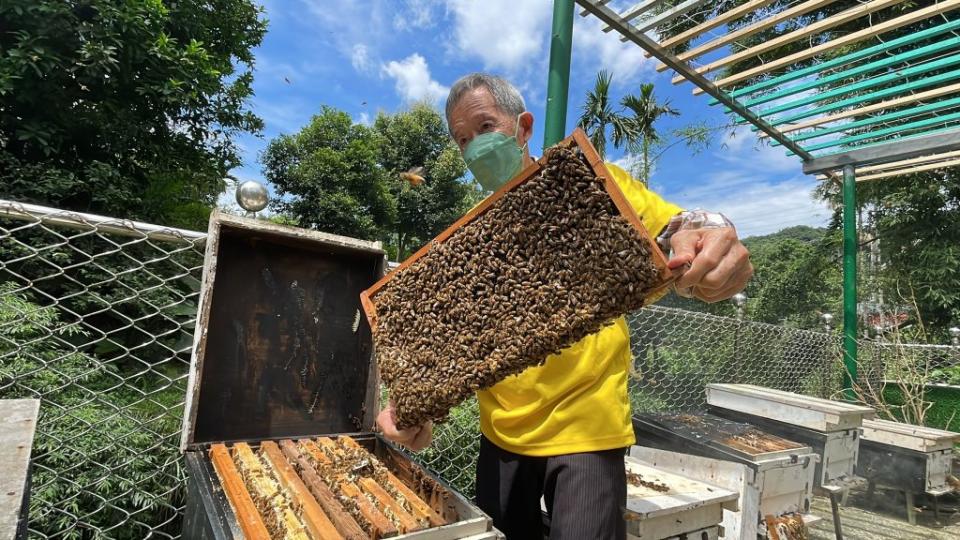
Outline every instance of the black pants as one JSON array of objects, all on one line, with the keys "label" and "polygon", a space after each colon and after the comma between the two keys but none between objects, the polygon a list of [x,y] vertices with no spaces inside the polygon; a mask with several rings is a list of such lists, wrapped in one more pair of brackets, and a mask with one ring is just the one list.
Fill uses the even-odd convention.
[{"label": "black pants", "polygon": [[495,526],[510,540],[541,540],[543,536],[543,524],[540,500],[543,495],[550,520],[550,540],[622,540],[627,538],[623,516],[626,502],[626,484],[624,460],[625,449],[621,449],[547,457],[522,456],[503,450],[482,436],[477,468],[476,490],[478,506],[492,518]]}]

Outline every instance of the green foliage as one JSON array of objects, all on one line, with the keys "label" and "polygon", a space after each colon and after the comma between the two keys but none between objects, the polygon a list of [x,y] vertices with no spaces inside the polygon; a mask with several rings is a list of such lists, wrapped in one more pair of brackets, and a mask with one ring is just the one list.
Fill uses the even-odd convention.
[{"label": "green foliage", "polygon": [[270,142],[262,158],[266,177],[276,189],[278,196],[273,203],[274,210],[292,217],[302,226],[365,239],[378,239],[388,232],[396,214],[396,206],[390,194],[386,173],[377,161],[379,147],[374,131],[366,126],[354,124],[347,113],[324,106],[319,114],[313,117],[310,123],[295,135],[282,135]]},{"label": "green foliage", "polygon": [[586,96],[577,125],[585,131],[601,157],[605,155],[608,129],[611,133],[613,145],[618,148],[624,147],[630,152],[642,152],[644,165],[642,175],[642,180],[647,182],[650,168],[649,152],[652,146],[662,141],[655,127],[655,123],[662,117],[668,115],[676,116],[680,113],[669,106],[669,102],[659,103],[654,95],[654,85],[650,83],[641,85],[640,95],[626,94],[621,99],[619,109],[614,110],[610,97],[610,88],[613,76],[606,70],[601,70],[598,74],[594,87]]},{"label": "green foliage", "polygon": [[955,271],[960,265],[960,246],[956,243],[960,235],[960,167],[934,173],[926,173],[898,177],[864,188],[861,196],[867,201],[877,201],[869,210],[869,217],[880,243],[879,248],[885,264],[884,272],[890,297],[902,299],[909,304],[914,303],[931,339],[942,342],[948,339],[945,330],[960,320],[960,275]]},{"label": "green foliage", "polygon": [[746,309],[750,319],[775,324],[783,324],[803,328],[820,328],[819,314],[824,312],[838,313],[840,309],[841,287],[841,275],[839,266],[836,262],[836,246],[833,237],[824,230],[801,226],[785,229],[772,235],[748,238],[744,243],[750,251],[755,273],[745,292],[749,298]]},{"label": "green foliage", "polygon": [[930,382],[937,383],[960,386],[960,365],[932,370],[930,373]]},{"label": "green foliage", "polygon": [[[440,114],[428,105],[418,103],[409,110],[390,115],[381,112],[371,127],[355,124],[346,113],[326,106],[298,134],[281,136],[270,142],[263,158],[266,176],[281,195],[273,204],[275,210],[289,216],[302,226],[373,240],[384,240],[395,256],[401,259],[438,234],[479,200],[477,189],[461,180],[467,170],[458,150],[450,139]],[[420,167],[424,181],[416,185],[402,178],[400,174]]]},{"label": "green foliage", "polygon": [[209,0],[201,2],[111,2],[103,0],[10,0],[0,4],[0,153],[0,180],[4,196],[63,208],[192,227],[202,224],[223,186],[224,175],[240,162],[232,138],[239,132],[258,132],[263,123],[244,106],[252,91],[252,48],[260,43],[267,27],[260,10],[251,0]]},{"label": "green foliage", "polygon": [[[184,389],[183,381],[173,383],[172,373],[154,376],[144,387],[158,390],[138,392],[131,388],[116,388],[124,375],[115,363],[105,362],[78,349],[72,342],[88,333],[78,325],[65,322],[55,307],[43,307],[31,301],[11,283],[0,284],[0,398],[42,398],[40,420],[34,445],[30,527],[33,532],[65,538],[89,538],[98,530],[113,538],[145,538],[151,526],[161,528],[162,523],[173,520],[182,501],[179,457],[172,447],[169,434],[175,433]],[[130,512],[138,517],[133,520],[126,519]]]},{"label": "green foliage", "polygon": [[[770,235],[750,237],[743,241],[749,250],[755,273],[744,292],[748,297],[744,315],[749,320],[806,329],[819,329],[823,327],[819,317],[823,313],[840,314],[842,293],[842,277],[839,261],[839,246],[836,233],[825,229],[798,226],[784,229]],[[662,300],[659,305],[729,317],[737,316],[737,310],[732,302],[705,303],[671,294]]]},{"label": "green foliage", "polygon": [[[923,399],[931,405],[924,416],[924,426],[954,431],[960,430],[960,387],[936,387],[926,386],[923,393]],[[897,417],[892,419],[899,421],[910,421],[902,416],[900,407],[903,403],[904,397],[902,389],[893,384],[888,384],[883,389],[883,396]]]},{"label": "green foliage", "polygon": [[[467,170],[458,148],[449,136],[444,121],[438,112],[428,105],[419,104],[406,111],[391,115],[380,113],[372,126],[379,137],[380,166],[388,173],[390,191],[396,201],[398,212],[394,230],[396,247],[401,258],[441,232],[477,202],[475,186],[461,181]],[[400,173],[415,167],[423,167],[424,183],[417,186],[401,179]]]}]

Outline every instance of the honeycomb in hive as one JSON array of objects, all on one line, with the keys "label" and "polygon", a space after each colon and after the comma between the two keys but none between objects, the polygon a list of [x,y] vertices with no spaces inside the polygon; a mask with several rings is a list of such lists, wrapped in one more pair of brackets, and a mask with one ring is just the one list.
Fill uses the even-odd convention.
[{"label": "honeycomb in hive", "polygon": [[276,443],[266,440],[255,450],[245,443],[238,443],[229,448],[222,444],[212,445],[210,452],[212,463],[246,538],[296,540],[323,539],[379,539],[440,526],[448,523],[428,503],[402,482],[371,453],[350,437],[342,436],[335,439],[323,437],[315,439],[287,440]]},{"label": "honeycomb in hive", "polygon": [[548,150],[537,173],[507,189],[488,207],[433,243],[371,289],[364,304],[373,329],[379,370],[395,405],[397,425],[402,428],[444,418],[451,409],[479,389],[486,388],[549,357],[609,323],[620,315],[639,308],[670,279],[663,256],[636,219],[630,220],[614,197],[623,197],[609,179],[600,176],[585,158],[587,139],[575,137]]}]

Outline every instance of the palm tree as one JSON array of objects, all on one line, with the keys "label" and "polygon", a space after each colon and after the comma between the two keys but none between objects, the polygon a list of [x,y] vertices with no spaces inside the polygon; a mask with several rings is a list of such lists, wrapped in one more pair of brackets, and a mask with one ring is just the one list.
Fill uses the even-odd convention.
[{"label": "palm tree", "polygon": [[580,128],[584,129],[601,158],[605,155],[608,128],[612,128],[612,141],[615,147],[619,147],[625,143],[629,143],[634,137],[632,125],[627,118],[612,108],[609,97],[609,90],[612,78],[611,74],[605,70],[601,70],[598,74],[594,87],[587,95],[578,124]]},{"label": "palm tree", "polygon": [[577,126],[584,129],[600,156],[604,158],[607,140],[607,131],[612,128],[612,142],[614,147],[619,148],[625,146],[628,152],[641,152],[643,181],[647,181],[651,167],[650,158],[650,149],[661,140],[655,128],[655,124],[663,115],[678,115],[680,112],[670,107],[669,102],[658,103],[654,95],[654,86],[650,82],[641,86],[639,95],[627,94],[620,101],[621,108],[615,111],[610,100],[609,91],[612,79],[612,75],[604,69],[598,73],[594,88],[587,94]]},{"label": "palm tree", "polygon": [[628,120],[633,126],[633,131],[639,134],[639,141],[632,141],[633,148],[629,148],[630,152],[637,151],[636,144],[638,142],[641,155],[642,177],[644,182],[648,181],[651,167],[650,151],[653,146],[662,141],[655,127],[655,123],[663,116],[667,115],[676,116],[680,114],[678,110],[672,108],[667,101],[663,103],[658,103],[654,95],[654,86],[651,82],[641,85],[641,91],[639,96],[630,94],[624,96],[621,101],[622,105],[632,113]]}]

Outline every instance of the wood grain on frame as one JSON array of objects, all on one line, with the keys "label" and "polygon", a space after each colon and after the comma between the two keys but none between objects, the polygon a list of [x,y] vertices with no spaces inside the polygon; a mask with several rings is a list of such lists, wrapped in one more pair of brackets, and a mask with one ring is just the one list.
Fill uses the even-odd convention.
[{"label": "wood grain on frame", "polygon": [[[385,538],[397,535],[397,529],[389,519],[366,498],[356,484],[343,477],[329,480],[335,484],[341,495],[351,499],[357,504],[357,508],[362,516],[372,527],[375,538]],[[298,442],[301,449],[314,459],[321,463],[331,463],[330,459],[320,447],[314,441],[303,439]]]},{"label": "wood grain on frame", "polygon": [[287,462],[277,444],[272,441],[263,441],[260,446],[261,451],[264,456],[271,464],[276,471],[280,482],[290,495],[295,505],[301,507],[301,516],[309,532],[318,540],[341,540],[343,537],[315,499],[310,493],[291,465]]},{"label": "wood grain on frame", "polygon": [[250,496],[227,448],[222,444],[213,444],[210,449],[211,462],[219,478],[225,494],[233,509],[241,529],[248,540],[270,540],[270,536],[253,501]]},{"label": "wood grain on frame", "polygon": [[284,440],[279,444],[286,459],[298,469],[302,480],[316,500],[336,527],[337,531],[347,540],[366,540],[368,536],[356,521],[343,507],[330,487],[322,480],[312,464],[300,451],[296,444],[291,440]]},{"label": "wood grain on frame", "polygon": [[[393,489],[397,491],[407,502],[410,506],[416,517],[427,520],[432,527],[442,526],[448,523],[430,505],[415,493],[412,489],[407,486],[395,475],[388,470],[387,473],[387,481]],[[360,449],[363,448],[356,440],[348,436],[342,436],[337,439],[347,446]]]}]

